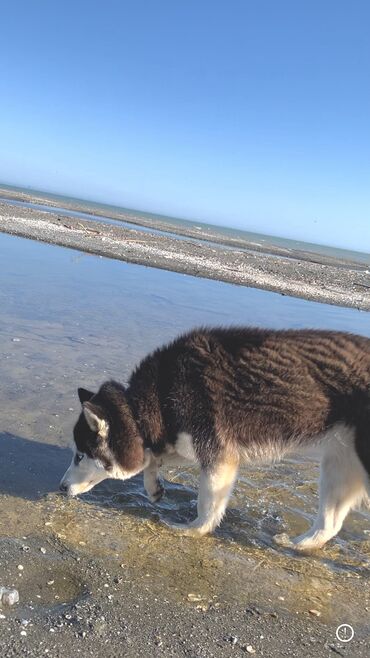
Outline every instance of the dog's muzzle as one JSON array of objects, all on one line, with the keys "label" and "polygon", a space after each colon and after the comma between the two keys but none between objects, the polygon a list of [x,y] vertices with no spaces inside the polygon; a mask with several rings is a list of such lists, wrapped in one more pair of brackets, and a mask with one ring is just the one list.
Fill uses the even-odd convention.
[{"label": "dog's muzzle", "polygon": [[61,480],[59,487],[60,491],[64,493],[67,493],[68,491],[68,484],[62,481]]}]

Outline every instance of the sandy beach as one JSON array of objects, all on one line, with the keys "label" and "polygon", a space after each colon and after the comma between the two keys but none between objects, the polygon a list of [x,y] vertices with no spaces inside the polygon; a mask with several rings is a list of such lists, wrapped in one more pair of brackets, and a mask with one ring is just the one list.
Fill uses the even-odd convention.
[{"label": "sandy beach", "polygon": [[[94,211],[97,220],[66,216],[53,209],[53,201],[21,193],[12,193],[0,187],[0,196],[7,196],[9,201],[5,202],[0,199],[0,231],[129,262],[168,270],[199,277],[214,279],[230,283],[273,291],[278,293],[331,304],[346,306],[363,310],[370,311],[370,266],[354,261],[339,260],[328,256],[301,251],[293,253],[275,246],[263,246],[220,237],[217,233],[209,232],[202,236],[194,229],[180,228],[177,236],[168,236],[169,229],[174,230],[173,225],[158,223],[154,231],[153,221],[140,216],[141,227],[145,224],[146,232],[134,226],[132,218],[122,213],[110,213],[111,218],[118,221],[109,223],[100,220],[101,211]],[[18,202],[48,205],[49,209],[44,211],[12,204],[11,197]],[[87,208],[77,204],[68,204],[68,210],[87,212]],[[132,224],[132,229],[119,224],[120,219]]]}]

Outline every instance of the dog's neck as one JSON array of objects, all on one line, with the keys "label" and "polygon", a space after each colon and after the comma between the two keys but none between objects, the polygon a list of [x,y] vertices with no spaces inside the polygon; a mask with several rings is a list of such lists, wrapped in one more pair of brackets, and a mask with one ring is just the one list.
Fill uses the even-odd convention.
[{"label": "dog's neck", "polygon": [[144,443],[144,448],[148,448],[154,452],[158,450],[160,445],[164,443],[165,435],[165,425],[160,403],[153,381],[143,380],[135,378],[125,393],[127,403],[138,432],[142,438]]}]

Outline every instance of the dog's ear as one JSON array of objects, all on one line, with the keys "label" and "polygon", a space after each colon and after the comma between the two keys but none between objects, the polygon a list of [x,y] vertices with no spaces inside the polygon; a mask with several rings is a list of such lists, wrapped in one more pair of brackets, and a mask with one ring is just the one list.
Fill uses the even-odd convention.
[{"label": "dog's ear", "polygon": [[81,404],[82,404],[87,401],[88,401],[93,397],[94,393],[83,388],[78,388],[78,396]]},{"label": "dog's ear", "polygon": [[91,430],[97,433],[102,438],[106,438],[108,435],[108,424],[107,420],[103,417],[101,408],[88,401],[83,403],[83,412],[86,420]]}]

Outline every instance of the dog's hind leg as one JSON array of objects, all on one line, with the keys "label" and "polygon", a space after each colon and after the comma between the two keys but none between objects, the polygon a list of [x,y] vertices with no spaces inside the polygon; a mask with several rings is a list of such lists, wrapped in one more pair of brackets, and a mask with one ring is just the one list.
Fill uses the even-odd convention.
[{"label": "dog's hind leg", "polygon": [[198,514],[197,518],[188,524],[174,524],[170,526],[182,531],[186,534],[195,535],[203,535],[209,533],[220,523],[226,509],[228,501],[232,491],[238,469],[238,462],[234,460],[226,460],[224,459],[216,464],[201,471],[198,494],[197,508]]},{"label": "dog's hind leg", "polygon": [[367,475],[354,449],[354,428],[342,426],[333,431],[322,459],[320,474],[320,496],[318,516],[312,528],[306,533],[292,540],[292,546],[299,550],[311,550],[321,547],[339,532],[348,513],[351,509],[357,506],[366,495],[366,483]]},{"label": "dog's hind leg", "polygon": [[147,493],[149,499],[152,503],[157,502],[161,499],[164,493],[164,488],[158,474],[158,466],[157,461],[152,456],[149,463],[144,470],[143,474],[144,478],[144,487]]}]

